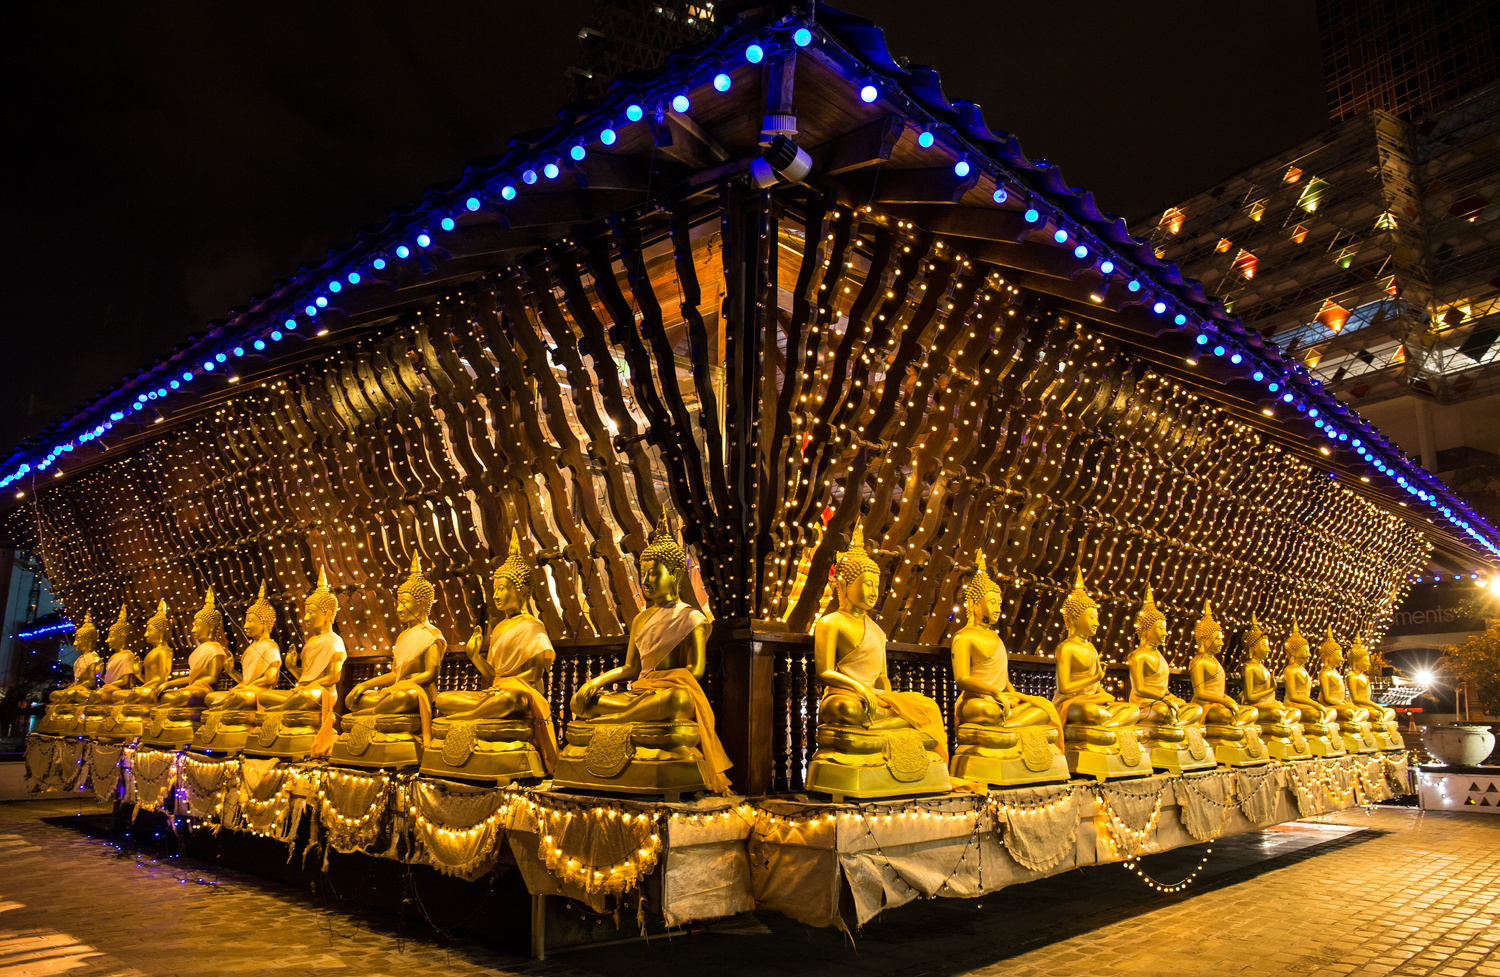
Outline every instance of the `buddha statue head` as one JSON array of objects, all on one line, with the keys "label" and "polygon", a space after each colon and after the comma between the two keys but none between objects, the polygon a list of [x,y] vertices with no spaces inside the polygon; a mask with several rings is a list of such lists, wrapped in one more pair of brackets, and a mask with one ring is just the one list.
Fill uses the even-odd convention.
[{"label": "buddha statue head", "polygon": [[1350,671],[1362,674],[1368,673],[1371,665],[1371,656],[1369,651],[1363,644],[1361,636],[1357,631],[1348,650],[1348,662]]},{"label": "buddha statue head", "polygon": [[1136,617],[1134,625],[1138,641],[1144,646],[1158,649],[1163,644],[1167,635],[1166,618],[1155,604],[1152,591],[1148,583],[1145,593],[1144,602]]},{"label": "buddha statue head", "polygon": [[1291,631],[1285,644],[1285,649],[1290,663],[1299,666],[1304,665],[1310,658],[1310,648],[1306,639],[1300,632],[1295,618],[1293,618]]},{"label": "buddha statue head", "polygon": [[1211,656],[1216,656],[1223,646],[1223,633],[1219,624],[1214,620],[1210,603],[1205,600],[1204,613],[1195,627],[1194,632],[1194,639],[1199,653]]},{"label": "buddha statue head", "polygon": [[656,528],[648,545],[642,552],[640,558],[640,579],[644,596],[648,603],[655,605],[665,605],[678,601],[681,580],[687,570],[687,562],[685,553],[678,544],[671,532],[666,512],[663,508]]},{"label": "buddha statue head", "polygon": [[170,621],[166,599],[161,599],[156,611],[147,621],[145,627],[145,638],[149,647],[155,647],[165,643],[170,627]]},{"label": "buddha statue head", "polygon": [[507,558],[493,573],[493,592],[496,608],[503,614],[508,616],[524,609],[530,600],[532,581],[532,568],[523,557],[518,532],[513,528]]},{"label": "buddha statue head", "polygon": [[1001,589],[988,575],[986,561],[983,553],[979,551],[976,555],[976,566],[963,591],[968,624],[991,628],[998,622],[1001,610]]},{"label": "buddha statue head", "polygon": [[244,629],[247,636],[253,642],[269,636],[275,625],[275,609],[266,599],[266,582],[262,579],[256,600],[247,609],[244,624]]},{"label": "buddha statue head", "polygon": [[1075,585],[1063,602],[1062,609],[1065,625],[1070,635],[1087,639],[1097,633],[1099,627],[1098,606],[1085,590],[1081,567],[1076,572]]},{"label": "buddha statue head", "polygon": [[127,608],[123,603],[117,621],[111,625],[106,637],[106,644],[112,651],[117,652],[125,650],[130,640],[130,631]]},{"label": "buddha statue head", "polygon": [[867,553],[861,524],[856,523],[847,550],[839,556],[836,567],[836,587],[841,611],[861,616],[874,609],[879,597],[880,569]]},{"label": "buddha statue head", "polygon": [[410,626],[427,620],[435,600],[435,589],[421,571],[419,555],[414,555],[407,579],[397,589],[397,615],[402,624]]},{"label": "buddha statue head", "polygon": [[91,612],[86,611],[83,622],[75,630],[72,641],[80,657],[86,655],[94,653],[97,644],[98,636],[97,630],[91,619]]},{"label": "buddha statue head", "polygon": [[1270,652],[1268,638],[1259,625],[1254,613],[1252,612],[1251,622],[1244,635],[1244,648],[1249,659],[1258,662],[1263,662]]},{"label": "buddha statue head", "polygon": [[1343,650],[1334,636],[1330,624],[1325,638],[1320,647],[1320,658],[1324,668],[1336,668],[1343,664],[1344,659]]},{"label": "buddha statue head", "polygon": [[216,606],[215,596],[211,585],[206,593],[203,607],[194,616],[192,626],[192,634],[195,640],[201,643],[212,641],[223,643],[224,635],[222,616]]},{"label": "buddha statue head", "polygon": [[305,598],[305,606],[303,620],[314,635],[322,634],[330,631],[339,607],[338,598],[329,587],[325,569],[320,567],[316,588]]}]

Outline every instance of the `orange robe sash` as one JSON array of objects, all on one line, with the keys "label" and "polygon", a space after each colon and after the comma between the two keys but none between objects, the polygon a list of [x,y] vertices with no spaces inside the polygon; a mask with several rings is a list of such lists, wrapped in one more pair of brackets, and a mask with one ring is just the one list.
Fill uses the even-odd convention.
[{"label": "orange robe sash", "polygon": [[534,734],[534,742],[546,770],[549,774],[554,770],[559,751],[548,703],[538,690],[526,681],[514,676],[496,677],[491,687],[492,690],[521,693],[527,698]]},{"label": "orange robe sash", "polygon": [[647,672],[631,683],[632,691],[663,691],[674,688],[686,691],[694,705],[695,718],[700,728],[700,740],[699,745],[709,769],[708,786],[713,792],[723,794],[729,791],[730,783],[725,773],[732,765],[716,733],[714,713],[701,687],[690,671],[683,667]]}]

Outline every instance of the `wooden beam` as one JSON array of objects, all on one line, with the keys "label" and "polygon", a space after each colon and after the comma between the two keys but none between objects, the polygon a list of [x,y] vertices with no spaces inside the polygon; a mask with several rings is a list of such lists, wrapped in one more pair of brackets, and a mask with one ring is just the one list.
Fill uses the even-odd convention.
[{"label": "wooden beam", "polygon": [[889,160],[892,151],[905,129],[905,121],[895,115],[888,115],[827,141],[811,151],[814,170],[830,175],[835,175],[864,168]]},{"label": "wooden beam", "polygon": [[856,198],[883,205],[896,204],[955,203],[977,184],[980,170],[973,168],[967,177],[958,177],[950,167],[928,169],[892,170],[884,168],[856,173],[845,180],[855,193]]}]

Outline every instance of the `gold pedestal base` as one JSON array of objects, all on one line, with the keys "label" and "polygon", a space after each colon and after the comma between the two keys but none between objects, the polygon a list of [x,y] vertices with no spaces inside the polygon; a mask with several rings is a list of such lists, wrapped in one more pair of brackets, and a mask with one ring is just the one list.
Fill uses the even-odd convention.
[{"label": "gold pedestal base", "polygon": [[1205,737],[1202,727],[1177,725],[1158,724],[1137,726],[1137,735],[1141,743],[1150,750],[1151,763],[1153,770],[1179,774],[1196,770],[1211,769],[1217,766],[1214,750]]},{"label": "gold pedestal base", "polygon": [[1216,768],[1218,761],[1214,748],[1205,745],[1202,757],[1195,757],[1189,749],[1167,744],[1152,746],[1150,753],[1151,764],[1154,771],[1176,774]]},{"label": "gold pedestal base", "polygon": [[691,757],[679,759],[633,760],[618,774],[612,777],[597,777],[591,774],[583,756],[560,756],[553,777],[553,786],[589,792],[619,793],[656,796],[667,802],[678,802],[683,795],[707,790],[707,771],[701,758]]},{"label": "gold pedestal base", "polygon": [[909,727],[886,729],[819,724],[816,731],[817,749],[809,764],[806,781],[806,790],[829,794],[838,802],[845,798],[868,799],[951,792],[948,765],[935,750],[937,743],[919,730]]},{"label": "gold pedestal base", "polygon": [[1019,748],[1011,756],[989,756],[976,752],[965,752],[966,747],[960,747],[950,760],[949,769],[952,777],[983,784],[987,787],[1008,787],[1044,783],[1054,783],[1068,780],[1071,774],[1065,757],[1052,746],[1050,758],[1041,770],[1037,770],[1022,757]]},{"label": "gold pedestal base", "polygon": [[1346,753],[1374,753],[1380,749],[1379,744],[1368,722],[1346,723],[1341,721],[1338,725],[1338,731],[1342,738]]},{"label": "gold pedestal base", "polygon": [[1090,777],[1100,781],[1150,775],[1152,771],[1149,750],[1142,747],[1133,728],[1125,727],[1110,728],[1067,724],[1064,728],[1066,760],[1071,774]]},{"label": "gold pedestal base", "polygon": [[530,740],[534,734],[530,722],[439,720],[432,724],[432,740],[423,755],[420,773],[427,775],[505,786],[518,779],[543,779],[547,774],[540,755]]},{"label": "gold pedestal base", "polygon": [[1345,755],[1343,739],[1331,728],[1324,725],[1304,724],[1303,731],[1309,751],[1313,757],[1335,757]]},{"label": "gold pedestal base", "polygon": [[1311,758],[1312,752],[1301,726],[1279,724],[1257,724],[1257,730],[1273,760],[1297,760]]},{"label": "gold pedestal base", "polygon": [[57,736],[69,735],[77,724],[77,715],[73,706],[57,705],[47,705],[42,719],[38,723],[33,731],[39,734]]},{"label": "gold pedestal base", "polygon": [[232,754],[241,751],[253,733],[253,726],[256,715],[253,711],[212,709],[202,712],[201,721],[195,730],[191,742],[192,750],[214,754]]},{"label": "gold pedestal base", "polygon": [[815,754],[808,768],[806,787],[807,791],[828,794],[834,803],[843,802],[846,798],[871,799],[918,795],[949,793],[952,789],[948,766],[935,754],[924,773],[916,780],[898,780],[885,765],[859,766],[844,763]]},{"label": "gold pedestal base", "polygon": [[340,722],[341,732],[332,747],[330,762],[336,765],[372,769],[396,769],[419,765],[422,759],[421,720],[419,716],[401,715],[362,714],[344,716]]},{"label": "gold pedestal base", "polygon": [[134,741],[142,737],[145,717],[143,713],[138,711],[127,714],[123,711],[123,707],[115,707],[110,713],[102,717],[97,722],[89,721],[87,735],[107,743]]},{"label": "gold pedestal base", "polygon": [[1206,726],[1207,738],[1219,763],[1223,765],[1238,767],[1262,765],[1271,762],[1272,756],[1265,743],[1261,740],[1258,727],[1253,725],[1244,727],[1215,725]]},{"label": "gold pedestal base", "polygon": [[197,707],[175,707],[159,706],[152,709],[149,715],[143,722],[141,745],[162,750],[175,751],[192,743],[195,731],[201,720],[201,709]]},{"label": "gold pedestal base", "polygon": [[696,722],[633,725],[594,721],[574,721],[565,730],[566,745],[562,750],[552,779],[555,785],[584,791],[650,795],[674,802],[684,795],[708,790],[708,770],[697,745],[702,734]]},{"label": "gold pedestal base", "polygon": [[1400,736],[1386,729],[1376,728],[1374,734],[1378,750],[1384,752],[1405,749],[1404,743]]},{"label": "gold pedestal base", "polygon": [[251,757],[271,757],[294,761],[306,761],[311,757],[314,741],[321,724],[321,712],[290,712],[279,710],[261,710],[257,715],[257,725],[247,736],[241,752]]}]

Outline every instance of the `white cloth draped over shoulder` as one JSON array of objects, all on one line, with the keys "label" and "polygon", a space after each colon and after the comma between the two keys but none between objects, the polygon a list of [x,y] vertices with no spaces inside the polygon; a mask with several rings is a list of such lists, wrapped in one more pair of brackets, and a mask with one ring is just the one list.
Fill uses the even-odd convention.
[{"label": "white cloth draped over shoulder", "polygon": [[987,658],[983,659],[971,653],[969,660],[969,675],[974,680],[998,688],[1000,683],[1007,673],[1007,652],[1002,641],[997,643],[996,651]]},{"label": "white cloth draped over shoulder", "polygon": [[511,676],[521,672],[538,653],[543,654],[549,663],[556,654],[542,622],[530,614],[521,614],[511,619],[512,623],[503,628],[497,626],[491,640],[488,661],[497,677]]},{"label": "white cloth draped over shoulder", "polygon": [[392,673],[399,673],[411,662],[420,656],[434,642],[442,639],[441,631],[429,622],[423,622],[404,630],[398,638],[392,654]]},{"label": "white cloth draped over shoulder", "polygon": [[885,672],[887,636],[877,623],[867,616],[863,618],[865,626],[860,643],[854,649],[837,660],[836,667],[838,671],[867,686],[873,686],[879,676]]},{"label": "white cloth draped over shoulder", "polygon": [[79,656],[72,664],[74,683],[80,683],[91,676],[93,671],[100,659],[97,654],[91,652]]},{"label": "white cloth draped over shoulder", "polygon": [[134,653],[128,650],[115,652],[110,658],[106,666],[105,679],[106,684],[118,682],[137,670],[137,665]]},{"label": "white cloth draped over shoulder", "polygon": [[278,669],[282,659],[280,649],[273,641],[263,638],[250,645],[243,654],[241,664],[242,684],[251,684],[261,677],[270,669]]},{"label": "white cloth draped over shoulder", "polygon": [[189,656],[189,675],[195,680],[201,677],[214,657],[219,656],[227,656],[227,652],[223,645],[215,641],[207,641],[200,644]]},{"label": "white cloth draped over shoulder", "polygon": [[634,636],[635,645],[640,661],[642,677],[649,673],[696,628],[709,619],[702,611],[678,600],[672,604],[660,606],[647,620],[636,629]]},{"label": "white cloth draped over shoulder", "polygon": [[318,680],[330,674],[335,666],[347,657],[345,646],[339,635],[331,631],[325,634],[316,635],[305,643],[302,656],[302,670],[298,681],[298,685],[305,685]]}]

